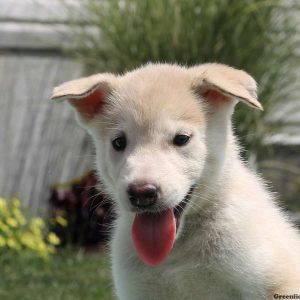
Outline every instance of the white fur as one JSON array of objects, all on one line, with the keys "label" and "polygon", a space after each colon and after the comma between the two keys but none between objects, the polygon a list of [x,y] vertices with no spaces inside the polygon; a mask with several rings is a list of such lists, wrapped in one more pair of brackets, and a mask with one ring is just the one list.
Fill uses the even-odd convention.
[{"label": "white fur", "polygon": [[[256,98],[256,88],[254,80],[245,72],[215,64],[208,64],[186,69],[175,65],[149,65],[120,76],[99,77],[109,92],[106,97],[106,104],[102,113],[87,121],[78,114],[81,123],[93,137],[97,152],[97,167],[105,188],[115,202],[118,215],[111,245],[112,268],[117,297],[122,300],[221,299],[273,299],[273,294],[300,294],[300,247],[299,236],[277,205],[259,177],[247,168],[240,158],[238,148],[232,132],[230,119],[236,100],[242,100],[251,106],[262,108]],[[134,216],[125,192],[129,184],[138,180],[154,182],[160,185],[164,200],[160,208],[174,207],[183,199],[192,184],[197,184],[186,210],[171,254],[160,266],[148,267],[137,257],[131,237],[131,229]],[[120,153],[112,150],[111,141],[120,131],[125,132],[128,142],[126,150]],[[184,147],[172,146],[172,137],[179,132],[193,135],[190,142]],[[210,99],[205,99],[207,89],[217,90],[231,99],[215,103]],[[64,86],[64,92],[53,96],[57,99],[74,95],[73,82]],[[94,80],[90,86],[95,86]]]}]

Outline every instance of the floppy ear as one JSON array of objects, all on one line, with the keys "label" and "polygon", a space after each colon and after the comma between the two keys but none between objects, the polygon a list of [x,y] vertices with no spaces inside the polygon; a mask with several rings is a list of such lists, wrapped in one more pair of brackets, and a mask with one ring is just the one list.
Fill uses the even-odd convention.
[{"label": "floppy ear", "polygon": [[105,100],[107,96],[112,90],[112,84],[115,78],[114,74],[103,73],[105,74],[98,74],[83,78],[66,82],[57,87],[55,87],[52,95],[51,99],[59,101],[68,100],[71,105],[75,108],[81,118],[86,121],[92,120],[94,116],[101,113]]},{"label": "floppy ear", "polygon": [[241,101],[250,106],[257,109],[263,110],[263,107],[257,99],[257,93],[256,82],[250,75],[243,71],[225,65],[212,63],[214,64],[205,64],[190,68],[193,78],[192,89],[206,101],[209,107],[215,109],[225,104],[232,104],[233,107],[237,101]]}]

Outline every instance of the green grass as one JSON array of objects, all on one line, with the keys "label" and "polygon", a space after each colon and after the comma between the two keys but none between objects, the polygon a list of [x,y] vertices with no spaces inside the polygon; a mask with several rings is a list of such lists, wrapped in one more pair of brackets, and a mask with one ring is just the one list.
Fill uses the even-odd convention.
[{"label": "green grass", "polygon": [[112,295],[112,283],[109,268],[109,263],[106,254],[102,253],[96,254],[85,254],[80,251],[63,250],[54,256],[52,260],[45,262],[36,258],[29,258],[10,256],[0,258],[0,299],[11,300],[15,300],[19,299],[26,300],[78,300],[101,299],[106,300],[115,299]]}]

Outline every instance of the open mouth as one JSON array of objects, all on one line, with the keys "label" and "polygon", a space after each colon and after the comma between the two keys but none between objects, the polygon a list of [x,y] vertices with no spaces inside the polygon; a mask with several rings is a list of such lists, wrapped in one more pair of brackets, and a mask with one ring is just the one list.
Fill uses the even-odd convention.
[{"label": "open mouth", "polygon": [[137,253],[140,259],[145,263],[151,266],[155,266],[160,264],[167,258],[173,247],[182,216],[193,193],[194,187],[192,186],[182,201],[177,206],[159,212],[151,213],[153,212],[148,212],[136,214],[132,228],[132,238]]}]

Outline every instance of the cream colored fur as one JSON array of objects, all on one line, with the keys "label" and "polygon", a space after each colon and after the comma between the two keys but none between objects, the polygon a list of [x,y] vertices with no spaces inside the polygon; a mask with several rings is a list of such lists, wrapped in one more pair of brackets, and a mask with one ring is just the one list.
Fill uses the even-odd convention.
[{"label": "cream colored fur", "polygon": [[[170,300],[199,299],[208,300],[245,299],[249,300],[272,299],[274,294],[300,294],[300,248],[299,235],[278,206],[260,178],[241,161],[238,147],[232,132],[230,119],[237,101],[242,101],[253,107],[262,108],[256,97],[256,83],[247,73],[220,64],[206,64],[190,68],[164,64],[150,64],[123,75],[100,74],[66,83],[54,90],[53,99],[76,99],[80,101],[99,88],[104,94],[104,106],[102,112],[91,118],[83,118],[81,111],[77,114],[80,122],[93,137],[97,152],[97,167],[105,188],[115,202],[118,215],[114,231],[111,250],[113,276],[118,298],[122,300]],[[126,188],[131,182],[142,179],[154,181],[161,186],[164,197],[161,209],[177,205],[184,197],[193,183],[197,185],[180,226],[174,246],[167,260],[157,267],[146,266],[136,255],[131,238],[131,227],[134,216],[126,195]],[[125,132],[128,142],[126,150],[117,154],[111,147],[111,141],[120,131]],[[175,147],[172,143],[172,138],[178,132],[192,134],[191,140],[185,147]],[[211,90],[223,94],[224,98],[216,102],[206,92]]]}]

